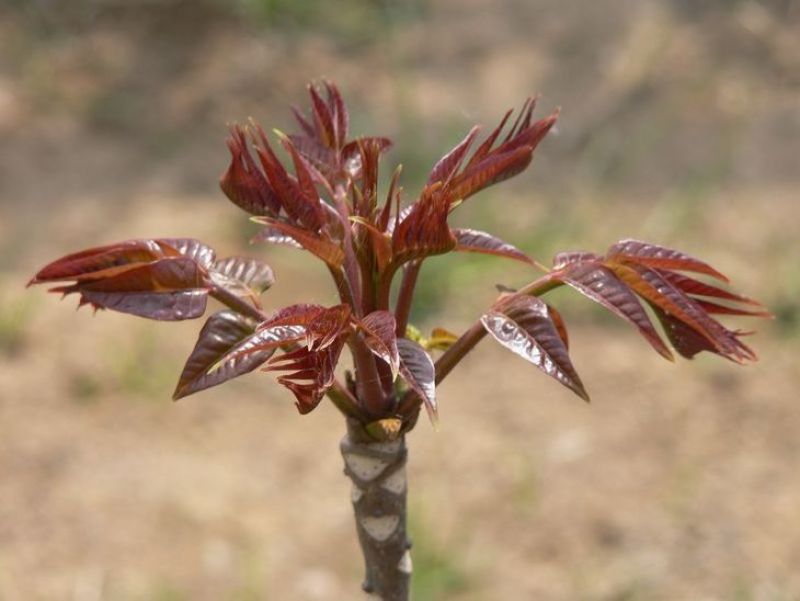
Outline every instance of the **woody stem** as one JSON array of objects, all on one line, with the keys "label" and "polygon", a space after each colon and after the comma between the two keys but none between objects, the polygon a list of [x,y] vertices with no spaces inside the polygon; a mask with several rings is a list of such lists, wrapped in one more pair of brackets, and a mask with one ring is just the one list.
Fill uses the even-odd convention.
[{"label": "woody stem", "polygon": [[346,434],[339,445],[345,464],[345,473],[352,481],[351,499],[354,511],[358,536],[365,562],[366,573],[362,588],[373,599],[384,601],[408,601],[412,568],[406,525],[407,508],[406,503],[407,490],[406,471],[407,450],[404,436],[392,441],[379,442],[371,439],[357,422],[348,419]]}]

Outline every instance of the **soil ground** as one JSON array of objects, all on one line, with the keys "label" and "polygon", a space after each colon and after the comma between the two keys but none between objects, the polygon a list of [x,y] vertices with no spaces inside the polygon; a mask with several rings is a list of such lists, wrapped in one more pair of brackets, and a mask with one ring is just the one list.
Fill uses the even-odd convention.
[{"label": "soil ground", "polygon": [[[393,160],[407,165],[409,196],[434,160],[475,121],[489,123],[532,91],[541,90],[543,107],[563,105],[561,130],[541,147],[530,173],[459,209],[455,220],[502,234],[544,261],[559,249],[601,249],[624,236],[649,239],[697,253],[731,276],[738,289],[765,300],[778,319],[740,327],[760,330],[751,340],[762,360],[743,369],[710,356],[668,365],[623,324],[567,294],[555,295],[571,333],[571,354],[594,402],[584,404],[520,360],[486,341],[440,386],[441,429],[422,421],[410,437],[410,487],[416,599],[458,601],[513,599],[553,601],[797,601],[800,597],[800,433],[798,347],[800,135],[797,2],[634,2],[560,3],[418,2],[401,14],[378,12],[369,3],[345,2],[340,17],[275,1],[260,13],[253,2],[9,3],[0,12],[0,601],[338,600],[359,598],[361,567],[338,445],[344,424],[329,403],[301,418],[286,391],[260,373],[173,404],[168,399],[200,323],[158,324],[106,312],[96,315],[22,285],[43,262],[79,248],[125,238],[188,235],[213,243],[222,254],[259,253],[274,266],[279,281],[264,299],[269,308],[305,300],[334,302],[320,266],[290,250],[247,247],[252,225],[217,191],[215,180],[226,164],[224,122],[253,115],[271,126],[287,127],[285,104],[301,101],[304,81],[323,74],[336,80],[353,104],[355,128],[399,137]],[[468,326],[494,298],[493,284],[520,285],[532,274],[499,262],[466,257],[430,260],[416,321],[457,331]]]}]

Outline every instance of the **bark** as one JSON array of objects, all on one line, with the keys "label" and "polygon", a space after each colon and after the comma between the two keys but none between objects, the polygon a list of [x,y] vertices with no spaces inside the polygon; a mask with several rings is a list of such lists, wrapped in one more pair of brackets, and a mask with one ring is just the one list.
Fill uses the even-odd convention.
[{"label": "bark", "polygon": [[339,445],[345,462],[345,473],[353,483],[351,499],[353,504],[357,531],[365,562],[366,574],[362,588],[374,599],[385,601],[408,601],[412,566],[410,555],[410,545],[406,530],[406,465],[407,451],[404,436],[392,441],[378,442],[368,436],[358,422],[348,419],[348,431]]}]

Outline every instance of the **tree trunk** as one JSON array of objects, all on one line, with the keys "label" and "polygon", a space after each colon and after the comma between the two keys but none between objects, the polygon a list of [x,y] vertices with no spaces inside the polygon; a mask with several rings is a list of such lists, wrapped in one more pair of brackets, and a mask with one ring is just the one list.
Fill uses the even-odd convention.
[{"label": "tree trunk", "polygon": [[368,436],[359,423],[348,420],[348,432],[339,444],[345,463],[345,473],[353,482],[351,498],[354,510],[358,537],[365,560],[366,574],[362,587],[372,598],[384,601],[408,601],[412,566],[406,529],[406,466],[407,451],[404,437],[389,442],[378,442]]}]

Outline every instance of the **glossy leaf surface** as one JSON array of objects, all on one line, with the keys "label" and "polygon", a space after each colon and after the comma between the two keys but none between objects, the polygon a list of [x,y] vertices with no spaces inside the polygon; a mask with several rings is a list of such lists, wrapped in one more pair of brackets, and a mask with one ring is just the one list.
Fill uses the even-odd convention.
[{"label": "glossy leaf surface", "polygon": [[256,325],[254,321],[229,310],[224,310],[216,313],[210,317],[200,332],[197,342],[185,365],[173,396],[175,400],[217,385],[254,370],[272,356],[276,347],[267,348],[251,353],[238,355],[234,358],[222,361],[224,357],[230,353],[243,342],[254,334]]},{"label": "glossy leaf surface", "polygon": [[249,298],[255,306],[260,306],[259,295],[271,287],[275,280],[273,271],[268,265],[255,259],[243,257],[229,257],[215,262],[209,272],[211,279],[215,284],[240,296]]},{"label": "glossy leaf surface", "polygon": [[319,403],[326,390],[333,384],[334,371],[344,344],[344,337],[339,337],[323,348],[317,350],[301,347],[282,355],[274,357],[267,365],[266,370],[271,371],[282,371],[290,373],[278,377],[278,381],[294,393],[297,401],[296,405],[301,414],[307,413],[314,409]]},{"label": "glossy leaf surface", "polygon": [[399,370],[399,354],[396,333],[396,322],[394,316],[390,311],[380,310],[370,313],[357,322],[365,335],[365,342],[370,350],[389,365],[394,375]]},{"label": "glossy leaf surface", "polygon": [[341,247],[337,244],[323,238],[320,235],[302,228],[286,223],[263,218],[259,218],[256,222],[266,224],[276,231],[288,236],[299,244],[304,248],[322,260],[331,267],[338,268],[343,264],[345,255]]},{"label": "glossy leaf surface", "polygon": [[62,257],[45,266],[30,280],[29,285],[33,284],[58,281],[100,279],[118,274],[133,267],[143,265],[164,257],[169,253],[158,240],[130,240],[89,249]]},{"label": "glossy leaf surface", "polygon": [[432,359],[424,349],[417,343],[405,338],[398,338],[397,343],[399,358],[399,372],[408,385],[422,400],[431,420],[436,421],[437,417],[437,408],[435,382],[435,369]]},{"label": "glossy leaf surface", "polygon": [[728,278],[706,263],[679,251],[657,245],[636,240],[624,240],[617,243],[610,248],[606,255],[607,260],[628,262],[653,268],[696,272],[711,276],[726,282]]},{"label": "glossy leaf surface", "polygon": [[630,267],[622,265],[612,264],[611,268],[627,285],[643,298],[670,316],[670,320],[678,320],[698,334],[705,337],[718,354],[737,362],[742,363],[752,359],[754,355],[751,350],[740,342],[733,334],[713,318],[688,296],[671,284],[656,271],[647,267],[641,266]]},{"label": "glossy leaf surface", "polygon": [[515,295],[503,299],[494,306],[493,310],[483,315],[480,320],[490,335],[502,345],[532,363],[546,374],[570,389],[587,402],[589,398],[578,375],[571,362],[566,346],[549,314],[545,303],[534,297]]},{"label": "glossy leaf surface", "polygon": [[230,166],[220,179],[220,187],[227,197],[235,204],[252,215],[264,215],[277,216],[280,210],[280,202],[264,174],[257,165],[251,154],[248,146],[246,129],[238,125],[233,125],[227,144],[232,156]]},{"label": "glossy leaf surface", "polygon": [[474,252],[506,257],[530,264],[534,263],[526,254],[512,245],[494,236],[482,231],[471,229],[453,229],[452,232],[456,239],[455,251]]},{"label": "glossy leaf surface", "polygon": [[55,288],[53,291],[67,294],[75,292],[80,293],[80,304],[90,304],[96,308],[103,308],[157,320],[174,321],[200,317],[205,311],[209,286],[195,261],[184,257],[171,257],[138,266],[104,279],[81,281],[72,285]]},{"label": "glossy leaf surface", "polygon": [[621,317],[636,327],[642,335],[653,347],[657,352],[669,360],[673,359],[672,354],[659,335],[638,299],[628,286],[624,283],[608,268],[598,261],[590,260],[586,262],[573,261],[557,271],[554,276],[580,292],[580,293]]},{"label": "glossy leaf surface", "polygon": [[399,222],[392,234],[392,244],[396,264],[402,264],[408,261],[445,253],[456,247],[456,241],[447,223],[447,219],[450,203],[447,193],[439,186],[434,185],[426,188],[421,197],[411,208],[406,217]]}]

